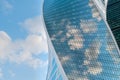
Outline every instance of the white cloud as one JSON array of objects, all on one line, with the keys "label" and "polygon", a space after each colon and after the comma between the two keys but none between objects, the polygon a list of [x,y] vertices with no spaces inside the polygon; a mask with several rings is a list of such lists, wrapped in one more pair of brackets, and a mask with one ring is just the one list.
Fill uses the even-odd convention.
[{"label": "white cloud", "polygon": [[21,23],[18,23],[25,28],[30,34],[36,34],[40,35],[41,34],[44,38],[45,36],[45,32],[43,26],[44,26],[43,23],[42,16],[37,16],[33,18],[30,18]]},{"label": "white cloud", "polygon": [[96,75],[102,72],[102,67],[100,66],[102,66],[100,62],[96,62],[92,64],[94,66],[89,65],[88,68],[88,72],[91,74]]},{"label": "white cloud", "polygon": [[6,13],[7,12],[13,9],[13,5],[9,2],[6,0],[0,0],[0,7],[1,11]]},{"label": "white cloud", "polygon": [[3,78],[3,73],[1,67],[0,70],[0,79]]},{"label": "white cloud", "polygon": [[[101,42],[100,44],[99,38],[98,40],[97,38],[93,40],[89,46],[90,47],[86,49],[84,54],[86,59],[84,60],[83,65],[85,65],[87,68],[87,70],[82,73],[85,73],[85,75],[91,74],[92,75],[96,75],[101,73],[102,71],[102,66],[101,62],[98,61],[98,56],[100,52]],[[95,22],[91,20],[81,20],[81,23],[80,24],[82,29],[84,33],[89,33],[93,32],[93,33],[97,31],[97,27],[96,22]],[[92,9],[92,17],[98,19],[96,20],[101,21],[102,18],[101,17],[99,13],[99,12],[95,6],[95,5],[92,0],[88,0],[90,1],[89,4],[89,5]]]},{"label": "white cloud", "polygon": [[80,25],[80,27],[84,33],[93,33],[97,31],[97,26],[95,21],[91,20],[81,20]]},{"label": "white cloud", "polygon": [[7,56],[6,50],[7,52],[8,45],[10,45],[11,41],[10,37],[3,31],[0,31],[0,59],[5,60]]},{"label": "white cloud", "polygon": [[67,31],[66,36],[67,38],[72,37],[74,38],[70,39],[69,38],[68,45],[69,45],[71,50],[81,49],[83,47],[83,43],[84,41],[83,36],[80,31],[79,29],[75,28],[71,27],[73,26],[67,25],[66,28],[67,26]]},{"label": "white cloud", "polygon": [[[68,42],[68,44],[71,50],[76,50],[76,49],[78,50],[78,49],[81,49],[83,47],[83,42],[84,42],[83,35],[81,33],[80,29],[77,29],[76,26],[70,24],[70,22],[67,23],[67,25],[66,25],[66,30],[67,30],[66,35],[65,35],[61,37],[60,42],[65,42],[66,40],[69,40],[67,41]],[[58,31],[58,33],[54,34],[51,36],[51,40],[53,40],[53,41],[56,40],[56,37],[60,36],[61,34],[63,35],[64,34],[62,30]],[[53,22],[53,25],[64,25],[65,21],[68,19],[63,19],[63,20],[61,20],[61,22],[58,24],[55,23],[55,22]],[[63,33],[63,34],[62,34]],[[72,38],[71,37],[72,37]]]},{"label": "white cloud", "polygon": [[1,47],[5,46],[9,44],[11,39],[4,31],[0,31],[0,41]]},{"label": "white cloud", "polygon": [[101,17],[99,12],[97,8],[96,7],[96,6],[92,0],[89,0],[89,5],[92,9],[92,17],[97,19],[99,21],[103,20],[102,19],[102,17]]},{"label": "white cloud", "polygon": [[87,76],[81,75],[66,75],[69,76],[70,79],[75,80],[89,80]]},{"label": "white cloud", "polygon": [[64,56],[60,57],[61,63],[63,64],[69,60],[70,60],[71,57],[69,56],[65,56],[63,57]]},{"label": "white cloud", "polygon": [[40,16],[33,18],[31,18],[31,20],[28,19],[21,23],[21,25],[27,29],[28,32],[29,30],[29,34],[26,38],[26,39],[17,40],[13,42],[9,36],[8,34],[3,31],[0,31],[0,45],[3,45],[1,46],[0,47],[0,60],[1,62],[5,62],[7,60],[14,63],[21,64],[23,63],[29,65],[31,67],[36,68],[41,66],[41,67],[46,65],[47,63],[47,61],[45,61],[41,60],[38,56],[39,56],[44,53],[48,53],[47,42],[45,34],[43,27],[44,27],[42,21],[42,17],[38,17]]},{"label": "white cloud", "polygon": [[98,39],[94,39],[96,40],[93,40],[92,44],[91,42],[90,48],[86,49],[85,53],[86,61],[85,59],[83,64],[87,66],[88,68],[87,73],[89,73],[95,75],[100,74],[98,73],[102,72],[102,64],[98,61],[97,60],[98,56],[100,52],[99,53],[101,45]]}]

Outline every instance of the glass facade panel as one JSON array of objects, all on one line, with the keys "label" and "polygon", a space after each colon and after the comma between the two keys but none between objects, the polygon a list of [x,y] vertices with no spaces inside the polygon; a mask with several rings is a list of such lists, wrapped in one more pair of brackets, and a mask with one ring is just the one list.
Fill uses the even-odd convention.
[{"label": "glass facade panel", "polygon": [[120,50],[120,0],[108,0],[107,13],[107,20],[110,27],[114,35],[116,40]]},{"label": "glass facade panel", "polygon": [[[46,26],[46,28],[55,51],[59,61],[60,61],[61,66],[64,71],[65,75],[67,76],[68,80],[120,80],[120,60],[116,46],[114,41],[107,26],[106,27],[106,23],[101,16],[102,16],[99,11],[95,4],[92,0],[45,0],[44,5],[44,18]],[[59,75],[53,73],[59,73],[60,69],[53,68],[55,67],[55,66],[49,63],[49,64],[53,67],[48,70],[48,75],[54,75],[55,79],[56,80],[67,80],[61,75],[63,75],[60,71]],[[52,76],[48,76],[46,80],[54,80]],[[58,71],[57,72],[53,70],[55,69]],[[49,70],[54,72],[50,73]],[[56,56],[52,56],[50,57],[54,57]],[[57,62],[54,64],[58,64]]]},{"label": "glass facade panel", "polygon": [[[48,47],[50,55],[49,53],[49,59],[48,72],[46,79],[47,80],[64,80],[63,77],[63,72],[62,74],[61,70],[59,66],[60,66],[58,63],[58,59],[56,58],[56,54],[54,49],[51,43],[49,36],[47,34],[48,42]],[[46,31],[46,33],[47,33],[47,32]]]}]

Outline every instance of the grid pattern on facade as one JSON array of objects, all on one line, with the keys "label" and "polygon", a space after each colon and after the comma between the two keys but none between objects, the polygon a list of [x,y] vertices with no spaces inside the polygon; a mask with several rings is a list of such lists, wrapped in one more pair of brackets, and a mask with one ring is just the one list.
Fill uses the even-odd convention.
[{"label": "grid pattern on facade", "polygon": [[58,56],[64,71],[67,76],[69,80],[119,80],[120,78],[120,61],[116,47],[114,42],[110,34],[104,21],[101,16],[101,15],[92,1],[92,0],[45,0],[44,9],[44,17],[47,30],[57,55]]},{"label": "grid pattern on facade", "polygon": [[107,14],[107,20],[113,33],[118,44],[120,50],[120,0],[108,0]]},{"label": "grid pattern on facade", "polygon": [[[56,54],[51,43],[48,35],[47,34],[48,42],[48,49],[50,54],[49,55],[49,60],[48,71],[47,75],[46,80],[65,80],[63,77],[63,73],[61,71],[59,66],[60,66],[58,63],[56,56]],[[46,33],[47,33],[47,32],[46,31]]]}]

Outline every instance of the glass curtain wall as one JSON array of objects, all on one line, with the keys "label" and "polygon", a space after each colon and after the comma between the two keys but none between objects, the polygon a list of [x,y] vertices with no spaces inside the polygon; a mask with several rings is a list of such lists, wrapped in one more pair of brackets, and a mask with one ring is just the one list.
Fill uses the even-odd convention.
[{"label": "glass curtain wall", "polygon": [[[114,41],[113,40],[109,30],[104,21],[95,4],[92,0],[44,0],[44,18],[46,26],[46,28],[53,46],[56,53],[53,53],[57,55],[60,62],[61,66],[64,71],[65,75],[67,76],[68,80],[120,80],[120,60],[116,46]],[[52,80],[50,77],[46,79],[48,80]],[[51,74],[48,70],[48,75],[52,75]],[[60,80],[60,78],[59,78],[55,80]],[[48,65],[52,65],[54,64],[50,64]]]}]

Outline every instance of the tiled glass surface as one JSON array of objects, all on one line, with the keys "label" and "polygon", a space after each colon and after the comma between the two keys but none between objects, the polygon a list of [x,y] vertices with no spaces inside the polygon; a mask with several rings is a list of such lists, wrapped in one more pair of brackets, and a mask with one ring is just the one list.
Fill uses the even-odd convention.
[{"label": "tiled glass surface", "polygon": [[[46,79],[47,80],[64,80],[63,77],[63,76],[60,70],[59,66],[57,62],[54,54],[57,54],[53,52],[55,51],[50,47],[52,47],[51,42],[50,43],[48,39],[48,47],[50,55],[49,53],[49,59],[48,72]],[[49,38],[48,36],[47,38]]]},{"label": "tiled glass surface", "polygon": [[120,49],[120,0],[108,0],[107,13],[107,20],[114,35]]},{"label": "tiled glass surface", "polygon": [[[120,60],[117,49],[108,29],[105,23],[92,0],[45,0],[44,9],[44,18],[47,30],[55,50],[57,55],[58,56],[61,63],[64,71],[69,80],[120,80]],[[55,80],[61,80],[59,79],[61,78],[57,79]]]},{"label": "tiled glass surface", "polygon": [[[45,80],[63,80],[62,74],[61,74],[57,64],[55,61],[54,57],[52,60],[52,64],[50,65],[49,66],[48,70],[49,74],[47,75],[47,79]],[[54,61],[54,62],[53,63],[53,61]]]}]

